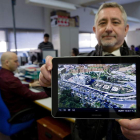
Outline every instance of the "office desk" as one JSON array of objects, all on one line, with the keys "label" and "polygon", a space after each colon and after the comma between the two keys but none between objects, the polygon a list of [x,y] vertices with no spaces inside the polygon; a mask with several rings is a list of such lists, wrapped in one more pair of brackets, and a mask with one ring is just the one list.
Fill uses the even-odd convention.
[{"label": "office desk", "polygon": [[[48,97],[48,98],[36,100],[34,102],[39,105],[48,110],[51,111],[52,107],[51,108],[52,103],[51,100],[52,102],[51,97]],[[68,120],[73,123],[75,122],[75,118],[65,118]]]},{"label": "office desk", "polygon": [[[52,110],[51,104],[52,106],[51,97],[48,97],[48,98],[36,100],[34,102],[40,106],[50,111]],[[72,122],[73,124],[75,122],[75,118],[65,118],[68,120]],[[33,88],[30,88],[30,90],[37,93],[37,92],[41,92]],[[23,84],[27,84],[29,82],[26,82],[22,81]]]}]

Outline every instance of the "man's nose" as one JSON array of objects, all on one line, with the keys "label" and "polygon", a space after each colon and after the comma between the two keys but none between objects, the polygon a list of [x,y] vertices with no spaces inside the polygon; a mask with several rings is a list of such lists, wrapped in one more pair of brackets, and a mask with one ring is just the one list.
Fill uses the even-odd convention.
[{"label": "man's nose", "polygon": [[108,33],[112,33],[113,28],[111,23],[109,23],[111,22],[107,23],[106,28],[106,32]]}]

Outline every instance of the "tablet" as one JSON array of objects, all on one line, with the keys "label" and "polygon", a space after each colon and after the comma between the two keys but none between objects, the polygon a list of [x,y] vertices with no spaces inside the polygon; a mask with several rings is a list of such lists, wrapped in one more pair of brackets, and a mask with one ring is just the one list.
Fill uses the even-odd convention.
[{"label": "tablet", "polygon": [[97,57],[66,57],[54,58],[52,61],[53,65],[52,74],[52,115],[55,117],[61,117],[65,118],[69,117],[74,118],[135,118],[140,117],[140,67],[139,63],[140,61],[140,57],[124,57],[126,56],[118,57],[112,57],[108,56],[104,57],[103,56]]}]

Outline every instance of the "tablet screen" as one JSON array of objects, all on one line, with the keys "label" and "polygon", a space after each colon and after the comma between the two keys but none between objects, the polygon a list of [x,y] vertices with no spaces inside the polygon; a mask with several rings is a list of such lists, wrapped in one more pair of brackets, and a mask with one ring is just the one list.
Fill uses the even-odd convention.
[{"label": "tablet screen", "polygon": [[58,107],[60,111],[84,111],[86,109],[91,110],[91,111],[100,109],[100,111],[104,111],[109,108],[112,112],[111,108],[115,109],[119,112],[132,112],[136,111],[136,64],[125,63],[123,64],[69,64],[59,64],[58,67]]},{"label": "tablet screen", "polygon": [[72,63],[61,63],[57,64],[57,95],[57,110],[63,114],[67,114],[65,113],[72,114],[83,113],[88,114],[92,113],[92,117],[104,116],[104,117],[108,114],[120,114],[126,115],[126,113],[130,114],[134,114],[137,109],[137,90],[136,67],[136,62],[125,63],[126,61],[111,63],[111,61],[108,63],[97,63],[97,60],[96,63],[81,63],[76,64],[71,62]]}]

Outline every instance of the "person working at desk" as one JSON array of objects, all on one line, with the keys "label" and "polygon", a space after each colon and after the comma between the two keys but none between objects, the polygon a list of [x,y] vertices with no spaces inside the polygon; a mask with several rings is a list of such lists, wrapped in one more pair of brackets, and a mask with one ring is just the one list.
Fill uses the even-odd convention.
[{"label": "person working at desk", "polygon": [[39,81],[33,82],[35,83],[27,84],[22,84],[20,80],[16,77],[15,78],[13,72],[16,70],[19,65],[18,60],[18,58],[16,54],[11,52],[6,52],[2,54],[1,59],[2,68],[0,71],[0,86],[1,94],[2,98],[7,106],[10,112],[11,116],[22,110],[32,106],[33,103],[31,102],[34,100],[45,98],[49,97],[48,96],[45,92],[35,93],[30,90],[29,91],[29,87],[40,86]]},{"label": "person working at desk", "polygon": [[42,50],[45,49],[54,49],[53,44],[47,40],[49,40],[49,34],[44,34],[44,41],[42,42],[38,45],[38,49]]},{"label": "person working at desk", "polygon": [[72,52],[71,56],[77,56],[79,54],[79,50],[76,48],[72,48]]},{"label": "person working at desk", "polygon": [[[95,47],[95,51],[90,52],[88,55],[91,56],[96,56],[111,55],[120,56],[129,55],[129,49],[124,39],[128,31],[129,27],[127,23],[127,16],[125,11],[123,7],[120,5],[116,3],[105,3],[100,6],[100,7],[95,17],[95,23],[93,29],[96,35],[98,42],[97,46]],[[90,119],[77,119],[75,123],[76,127],[74,128],[77,129],[79,136],[82,140],[100,140],[105,136],[106,136],[106,140],[140,140],[140,118],[136,118],[138,119],[131,119],[133,120],[125,119],[116,120]],[[51,78],[52,62],[51,62],[53,58],[51,56],[47,56],[46,59],[46,64],[42,66],[39,80],[41,85],[45,87],[51,85]]]}]

